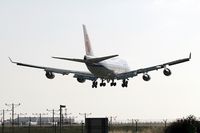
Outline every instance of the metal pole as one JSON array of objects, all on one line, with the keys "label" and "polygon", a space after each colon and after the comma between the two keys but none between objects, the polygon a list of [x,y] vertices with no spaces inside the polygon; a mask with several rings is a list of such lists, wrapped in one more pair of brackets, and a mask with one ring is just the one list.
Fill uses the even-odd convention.
[{"label": "metal pole", "polygon": [[30,133],[31,123],[31,117],[29,117],[29,122],[28,133]]},{"label": "metal pole", "polygon": [[138,131],[138,127],[137,122],[136,120],[136,133]]},{"label": "metal pole", "polygon": [[114,119],[115,121],[117,116],[110,116],[110,119],[109,124],[110,128],[111,128],[113,121]]},{"label": "metal pole", "polygon": [[3,108],[3,115],[2,128],[2,133],[4,133],[4,126],[5,114],[5,110]]},{"label": "metal pole", "polygon": [[40,120],[40,129],[41,127],[41,113],[39,114]]},{"label": "metal pole", "polygon": [[93,114],[91,113],[79,113],[79,115],[84,115],[85,120],[87,116]]},{"label": "metal pole", "polygon": [[52,119],[53,125],[52,123],[53,127],[52,125],[53,131],[55,130],[55,133],[56,131],[57,130],[53,128],[55,127],[56,128],[55,122],[55,112],[60,110],[56,110],[52,109],[52,110],[47,109],[47,111],[52,112]]},{"label": "metal pole", "polygon": [[110,126],[112,126],[112,115],[110,118]]},{"label": "metal pole", "polygon": [[5,120],[5,110],[3,108],[3,124]]},{"label": "metal pole", "polygon": [[82,133],[84,133],[84,125],[83,121],[81,121]]},{"label": "metal pole", "polygon": [[55,133],[56,133],[57,124],[55,122]]},{"label": "metal pole", "polygon": [[167,126],[167,119],[162,120],[164,121],[164,125],[166,129]]},{"label": "metal pole", "polygon": [[62,132],[62,121],[63,123],[62,119],[63,115],[62,117],[62,108],[63,108],[67,107],[64,105],[60,105],[60,133]]},{"label": "metal pole", "polygon": [[68,119],[68,115],[71,115],[73,113],[67,113],[67,108],[65,108],[65,119],[68,125],[70,121],[67,121],[71,119]]},{"label": "metal pole", "polygon": [[18,113],[18,128],[20,126],[19,115]]},{"label": "metal pole", "polygon": [[14,133],[14,104],[12,102],[12,133]]},{"label": "metal pole", "polygon": [[136,125],[135,123],[136,127],[135,126],[136,129],[136,133],[138,132],[138,121],[140,120],[135,120]]},{"label": "metal pole", "polygon": [[132,120],[132,128],[133,126],[133,118]]},{"label": "metal pole", "polygon": [[60,133],[61,133],[61,121],[62,113],[62,109],[60,105],[60,124],[59,122],[60,128]]},{"label": "metal pole", "polygon": [[11,106],[12,116],[12,121],[11,119],[12,123],[11,121],[12,127],[12,133],[14,133],[14,108],[21,105],[19,102],[19,104],[15,104],[13,103],[11,104],[4,104],[7,106]]},{"label": "metal pole", "polygon": [[67,108],[65,108],[65,117],[67,120],[67,114],[68,116],[67,112]]},{"label": "metal pole", "polygon": [[87,114],[85,112],[84,115],[85,120],[86,120]]},{"label": "metal pole", "polygon": [[55,113],[53,108],[53,128],[54,126],[54,113]]},{"label": "metal pole", "polygon": [[12,103],[11,107],[12,115],[11,113],[12,123],[12,128],[14,123],[14,121],[13,123],[14,117],[14,104]]}]

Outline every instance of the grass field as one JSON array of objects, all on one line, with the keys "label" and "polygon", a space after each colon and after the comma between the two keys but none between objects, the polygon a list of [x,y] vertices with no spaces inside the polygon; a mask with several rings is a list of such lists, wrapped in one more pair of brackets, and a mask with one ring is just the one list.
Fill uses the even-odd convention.
[{"label": "grass field", "polygon": [[[16,127],[14,128],[14,132],[12,132],[12,128],[10,127],[5,127],[3,132],[2,130],[2,126],[0,129],[0,133],[60,133],[59,126],[58,128],[50,127],[52,126],[38,127],[34,126],[30,127],[26,126],[27,127]],[[136,133],[136,132],[135,128],[130,126],[117,126],[109,128],[109,133]],[[165,129],[162,127],[138,127],[138,131],[137,133],[164,133],[163,130]],[[63,127],[62,129],[62,133],[82,133],[82,127],[80,126],[71,126],[69,127]]]}]

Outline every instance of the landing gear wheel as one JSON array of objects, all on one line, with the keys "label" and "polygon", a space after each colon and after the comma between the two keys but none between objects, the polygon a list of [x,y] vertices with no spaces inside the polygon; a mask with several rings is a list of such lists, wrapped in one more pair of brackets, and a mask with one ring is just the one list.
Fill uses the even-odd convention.
[{"label": "landing gear wheel", "polygon": [[106,82],[105,84],[104,80],[103,78],[101,84],[100,82],[100,87],[105,86],[106,86]]},{"label": "landing gear wheel", "polygon": [[97,83],[97,81],[93,81],[92,88],[97,88],[98,81]]},{"label": "landing gear wheel", "polygon": [[116,82],[112,82],[111,84],[110,82],[110,86],[116,86]]},{"label": "landing gear wheel", "polygon": [[102,83],[104,82],[100,83],[100,87],[105,86],[106,86],[106,83]]},{"label": "landing gear wheel", "polygon": [[124,79],[122,83],[122,87],[128,87],[128,81]]}]

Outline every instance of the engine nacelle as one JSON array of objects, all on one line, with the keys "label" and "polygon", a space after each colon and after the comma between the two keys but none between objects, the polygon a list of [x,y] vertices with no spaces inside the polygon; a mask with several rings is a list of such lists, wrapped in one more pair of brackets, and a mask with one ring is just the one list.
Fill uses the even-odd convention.
[{"label": "engine nacelle", "polygon": [[150,75],[146,74],[144,74],[142,78],[143,78],[144,81],[149,81],[151,79]]},{"label": "engine nacelle", "polygon": [[163,74],[166,76],[170,76],[171,74],[171,70],[167,68],[166,68],[163,70]]},{"label": "engine nacelle", "polygon": [[56,76],[51,72],[46,72],[46,74],[45,74],[48,79],[52,79]]},{"label": "engine nacelle", "polygon": [[77,78],[77,81],[81,83],[84,83],[86,80],[82,78],[78,77],[80,78]]}]

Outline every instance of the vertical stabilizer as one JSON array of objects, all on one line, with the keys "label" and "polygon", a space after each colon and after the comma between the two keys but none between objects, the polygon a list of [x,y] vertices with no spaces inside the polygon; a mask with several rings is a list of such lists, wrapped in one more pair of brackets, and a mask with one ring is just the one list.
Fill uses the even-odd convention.
[{"label": "vertical stabilizer", "polygon": [[83,25],[83,31],[84,35],[85,47],[86,55],[91,56],[93,56],[93,53],[92,48],[90,42],[89,37],[87,33],[86,27],[87,26]]}]

